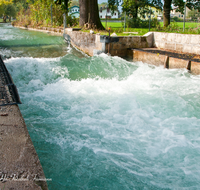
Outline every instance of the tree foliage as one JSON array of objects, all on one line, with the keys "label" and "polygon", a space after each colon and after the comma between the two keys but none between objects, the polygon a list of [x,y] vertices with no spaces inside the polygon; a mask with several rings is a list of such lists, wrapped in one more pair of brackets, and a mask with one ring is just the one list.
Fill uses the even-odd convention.
[{"label": "tree foliage", "polygon": [[51,5],[52,7],[52,16],[53,25],[57,26],[61,26],[63,23],[63,14],[68,12],[68,8],[71,1],[69,0],[13,0],[14,4],[15,3],[18,14],[17,15],[17,22],[18,22],[26,26],[27,25],[40,25],[47,26],[51,25]]},{"label": "tree foliage", "polygon": [[200,12],[197,10],[191,10],[190,12],[189,10],[188,17],[189,17],[192,19],[190,20],[197,21],[198,18],[200,18]]},{"label": "tree foliage", "polygon": [[71,7],[75,6],[79,6],[79,1],[77,0],[72,0],[70,4]]},{"label": "tree foliage", "polygon": [[16,10],[14,5],[13,4],[12,0],[1,0],[0,3],[0,16],[3,16],[3,20],[5,23],[8,16],[9,18],[10,21],[11,19],[11,17],[15,17],[16,15]]},{"label": "tree foliage", "polygon": [[[178,7],[177,11],[184,12],[184,0],[108,0],[109,5],[112,10],[116,4],[117,6],[121,3],[124,12],[125,10],[130,16],[131,14],[133,19],[137,19],[137,16],[140,10],[140,15],[144,13],[145,13],[147,5],[148,6],[153,6],[160,9],[163,9],[164,26],[168,26],[170,23],[170,13],[172,4],[174,5],[172,6]],[[199,11],[200,11],[200,1],[198,0],[187,0],[186,5],[189,9],[195,9]],[[139,10],[138,8],[139,6]]]}]

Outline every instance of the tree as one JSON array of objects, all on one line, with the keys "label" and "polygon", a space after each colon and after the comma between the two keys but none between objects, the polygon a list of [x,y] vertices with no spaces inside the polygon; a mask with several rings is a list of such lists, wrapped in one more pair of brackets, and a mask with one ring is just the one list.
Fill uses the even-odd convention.
[{"label": "tree", "polygon": [[[14,5],[12,4],[7,4],[9,5],[5,5],[5,14],[4,12],[5,19],[7,15],[9,17],[9,21],[11,21],[11,17],[15,17],[16,15],[16,10]],[[6,20],[5,21],[6,23]]]},{"label": "tree", "polygon": [[127,14],[132,16],[132,17],[136,19],[138,16],[138,12],[140,9],[140,15],[143,15],[146,9],[149,4],[149,1],[147,0],[131,0],[133,1],[128,0],[124,0],[123,3],[122,8],[123,6],[123,11],[127,13]]},{"label": "tree", "polygon": [[77,0],[72,0],[70,5],[71,7],[75,6],[79,6],[79,1]]},{"label": "tree", "polygon": [[162,3],[159,2],[161,1],[155,0],[157,1],[153,2],[150,0],[122,0],[124,1],[117,0],[119,1],[113,0],[108,0],[109,6],[114,12],[115,6],[118,6],[121,2],[123,12],[127,12],[125,13],[130,17],[128,18],[132,18],[132,24],[137,27],[140,20],[138,19],[138,15],[142,16],[144,19],[147,13],[149,13],[149,6],[153,6],[157,7],[161,9]]},{"label": "tree", "polygon": [[199,17],[200,19],[200,12],[197,10],[191,10],[190,12],[189,10],[188,17],[190,17],[192,21],[196,21]]},{"label": "tree", "polygon": [[[172,3],[175,7],[178,7],[177,11],[182,12],[180,13],[184,13],[184,8],[185,2],[182,0],[164,0],[164,8],[163,6],[164,12],[163,16],[164,20],[164,26],[167,27],[170,23],[170,15],[171,7]],[[200,10],[200,4],[199,0],[187,0],[186,2],[186,6],[190,9],[195,9]]]},{"label": "tree", "polygon": [[90,27],[95,26],[97,30],[98,29],[103,30],[104,28],[100,20],[99,16],[99,12],[97,0],[79,0],[80,12],[80,17],[79,24],[80,26],[84,26],[84,24],[88,23]]},{"label": "tree", "polygon": [[[170,13],[172,4],[176,7],[178,7],[177,11],[184,12],[184,1],[182,0],[144,0],[123,0],[123,2],[127,2],[126,4],[124,3],[122,5],[124,11],[128,10],[131,8],[132,10],[133,15],[135,15],[136,16],[138,8],[138,4],[140,6],[144,4],[142,2],[142,1],[144,2],[146,1],[146,4],[151,5],[152,5],[161,9],[163,8],[163,12],[164,26],[167,27],[170,23]],[[186,5],[189,9],[196,9],[200,11],[200,1],[198,0],[187,0]],[[109,5],[111,8],[115,5],[119,5],[120,2],[122,2],[122,0],[108,0]],[[125,4],[131,5],[131,7],[130,8]],[[164,1],[164,7],[163,5],[163,1]],[[140,4],[141,2],[142,4]]]},{"label": "tree", "polygon": [[0,16],[3,16],[3,21],[6,22],[7,14],[6,16],[5,12],[7,8],[7,6],[12,4],[12,0],[1,0],[0,3]]},{"label": "tree", "polygon": [[68,6],[70,2],[70,0],[56,0],[55,3],[59,5],[61,5],[62,8],[65,12],[66,14],[68,11]]}]

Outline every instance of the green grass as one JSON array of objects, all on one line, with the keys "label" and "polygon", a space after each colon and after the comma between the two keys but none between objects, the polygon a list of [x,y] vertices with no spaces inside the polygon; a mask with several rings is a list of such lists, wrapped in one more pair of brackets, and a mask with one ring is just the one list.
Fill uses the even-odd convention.
[{"label": "green grass", "polygon": [[[151,28],[151,31],[165,32],[174,33],[178,33],[195,34],[199,34],[200,32],[200,23],[186,22],[185,23],[185,32],[183,32],[183,22],[171,22],[171,25],[166,28],[163,28],[163,22],[160,22],[160,29],[156,28]],[[108,30],[109,26],[111,29],[111,35],[114,31],[118,36],[123,36],[138,35],[142,35],[146,34],[149,30],[148,28],[127,28],[126,27],[125,32],[138,32],[138,34],[124,34],[124,27],[123,22],[107,22],[107,28],[106,26],[106,22],[104,21],[102,21],[103,26]]]},{"label": "green grass", "polygon": [[[111,27],[112,28],[119,28],[123,27],[122,22],[107,22],[107,28]],[[105,28],[106,26],[106,22],[104,21],[102,21],[102,24]]]},{"label": "green grass", "polygon": [[0,22],[3,22],[3,20],[4,19],[0,18]]},{"label": "green grass", "polygon": [[[199,26],[200,26],[200,23],[189,22],[185,22],[185,28],[187,29],[191,28],[195,28]],[[176,24],[178,27],[183,28],[184,23],[182,22],[171,22],[172,24]],[[160,23],[163,28],[163,22]]]},{"label": "green grass", "polygon": [[[122,22],[107,22],[107,29],[108,27],[115,28],[120,28],[124,27],[124,23]],[[200,23],[189,22],[185,22],[185,28],[195,28],[199,26],[200,26]],[[178,27],[183,28],[183,22],[171,22],[177,24]],[[102,21],[102,23],[104,27],[106,26],[106,22],[104,21]],[[163,22],[160,22],[160,24],[163,28]]]}]

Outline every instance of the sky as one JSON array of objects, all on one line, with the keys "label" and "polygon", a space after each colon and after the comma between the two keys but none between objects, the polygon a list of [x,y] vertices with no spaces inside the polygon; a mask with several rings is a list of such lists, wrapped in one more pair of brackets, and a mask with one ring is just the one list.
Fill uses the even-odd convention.
[{"label": "sky", "polygon": [[103,2],[107,2],[107,0],[98,0],[98,4],[101,4]]}]

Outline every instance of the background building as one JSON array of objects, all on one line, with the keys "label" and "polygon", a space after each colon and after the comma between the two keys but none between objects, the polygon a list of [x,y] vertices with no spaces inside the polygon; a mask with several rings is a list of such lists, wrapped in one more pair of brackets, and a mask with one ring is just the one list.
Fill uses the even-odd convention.
[{"label": "background building", "polygon": [[75,18],[79,18],[80,16],[79,6],[74,6],[69,8],[69,13],[68,14],[75,17]]},{"label": "background building", "polygon": [[119,13],[116,9],[113,14],[112,11],[108,8],[104,8],[100,7],[99,12],[100,19],[105,19],[107,17],[109,19],[118,19],[119,17]]}]

